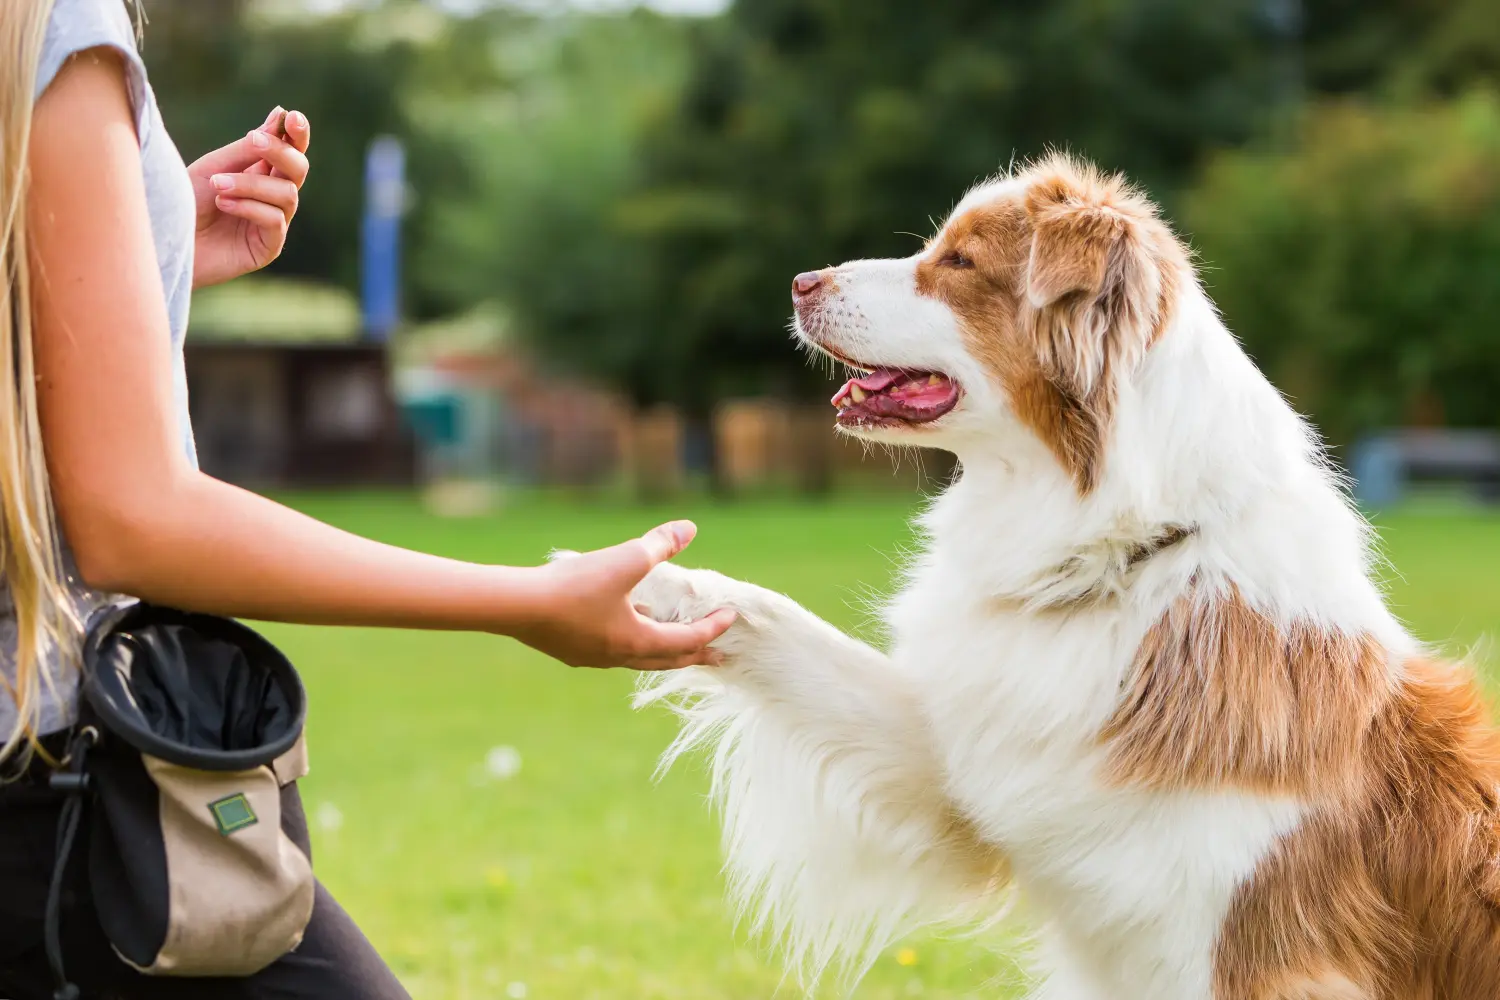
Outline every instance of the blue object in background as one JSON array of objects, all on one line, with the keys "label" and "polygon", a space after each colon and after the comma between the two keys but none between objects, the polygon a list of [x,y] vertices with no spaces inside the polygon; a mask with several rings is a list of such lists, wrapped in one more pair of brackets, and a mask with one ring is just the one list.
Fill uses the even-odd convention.
[{"label": "blue object in background", "polygon": [[1376,509],[1394,506],[1401,498],[1404,491],[1405,467],[1400,443],[1393,435],[1377,434],[1368,437],[1357,443],[1352,452],[1350,470],[1354,483],[1355,496],[1360,505],[1368,509]]},{"label": "blue object in background", "polygon": [[401,221],[405,202],[404,149],[399,140],[390,136],[379,136],[372,142],[367,153],[365,183],[365,207],[362,228],[361,266],[361,304],[364,334],[367,339],[385,342],[400,320],[400,255]]}]

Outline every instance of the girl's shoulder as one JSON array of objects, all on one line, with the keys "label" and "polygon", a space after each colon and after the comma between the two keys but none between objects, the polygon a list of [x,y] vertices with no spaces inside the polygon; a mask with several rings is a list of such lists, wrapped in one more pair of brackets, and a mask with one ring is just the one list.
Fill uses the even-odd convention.
[{"label": "girl's shoulder", "polygon": [[39,98],[69,59],[78,52],[103,47],[116,49],[124,61],[132,105],[136,110],[138,131],[143,141],[148,117],[145,112],[150,102],[146,70],[139,53],[136,28],[124,0],[54,0],[39,60],[34,96]]}]

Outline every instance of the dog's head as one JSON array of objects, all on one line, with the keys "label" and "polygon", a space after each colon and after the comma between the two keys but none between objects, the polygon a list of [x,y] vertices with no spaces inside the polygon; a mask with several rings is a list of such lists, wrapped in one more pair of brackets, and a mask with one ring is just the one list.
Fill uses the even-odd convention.
[{"label": "dog's head", "polygon": [[796,334],[815,348],[867,374],[851,379],[833,399],[842,431],[878,441],[951,447],[1017,424],[1041,440],[1084,494],[1098,483],[1122,379],[1129,378],[1168,323],[1179,291],[1191,275],[1186,253],[1149,201],[1118,178],[1067,157],[1053,156],[1009,178],[987,183],[970,193],[921,252],[906,259],[857,261],[797,276],[793,284]]}]

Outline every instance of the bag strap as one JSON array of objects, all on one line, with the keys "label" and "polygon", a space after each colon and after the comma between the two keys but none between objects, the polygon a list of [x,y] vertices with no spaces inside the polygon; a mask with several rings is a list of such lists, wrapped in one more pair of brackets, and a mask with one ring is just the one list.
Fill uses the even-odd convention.
[{"label": "bag strap", "polygon": [[53,1000],[79,1000],[80,989],[67,978],[64,967],[61,940],[61,902],[64,878],[82,819],[86,794],[90,783],[85,768],[87,751],[98,743],[99,733],[93,726],[84,726],[72,738],[62,763],[64,767],[49,776],[48,785],[54,790],[68,796],[59,813],[54,864],[45,905],[44,941],[47,958],[58,984]]}]

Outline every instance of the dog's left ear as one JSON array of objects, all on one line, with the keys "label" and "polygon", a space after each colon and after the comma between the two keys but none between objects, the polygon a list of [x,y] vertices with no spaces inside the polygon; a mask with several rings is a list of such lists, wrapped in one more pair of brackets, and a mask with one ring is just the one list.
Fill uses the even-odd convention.
[{"label": "dog's left ear", "polygon": [[1150,204],[1129,190],[1121,179],[1103,177],[1065,162],[1045,172],[1029,187],[1024,204],[1033,235],[1026,275],[1026,304],[1044,374],[1060,389],[1081,400],[1091,394],[1109,370],[1131,366],[1146,351],[1158,321],[1162,297],[1162,269],[1147,241],[1146,227],[1157,223]]}]

